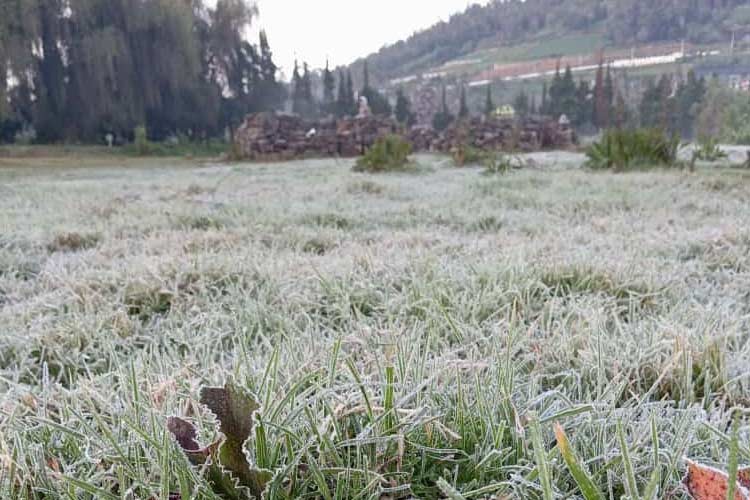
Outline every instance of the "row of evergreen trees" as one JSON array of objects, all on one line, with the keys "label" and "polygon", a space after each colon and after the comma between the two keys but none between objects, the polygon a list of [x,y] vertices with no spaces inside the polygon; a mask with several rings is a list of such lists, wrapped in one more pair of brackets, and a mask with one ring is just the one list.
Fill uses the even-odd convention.
[{"label": "row of evergreen trees", "polygon": [[[327,63],[322,75],[322,100],[317,99],[313,87],[313,76],[310,71],[307,63],[303,63],[301,72],[298,62],[295,62],[291,85],[291,91],[292,111],[306,118],[317,118],[327,116],[339,117],[356,115],[359,110],[358,97],[366,97],[371,111],[374,115],[389,116],[393,114],[394,110],[387,98],[371,85],[368,66],[365,64],[363,72],[363,85],[356,95],[351,70],[339,69],[338,79]],[[412,119],[410,103],[401,90],[397,97],[395,113],[400,122],[407,123]]]},{"label": "row of evergreen trees", "polygon": [[515,110],[522,115],[535,112],[556,117],[566,115],[574,126],[585,131],[635,126],[660,128],[689,138],[693,136],[695,122],[701,105],[706,94],[707,86],[705,79],[697,78],[694,71],[689,71],[685,79],[678,79],[670,75],[663,75],[658,81],[650,79],[637,104],[629,107],[623,92],[615,84],[611,69],[600,62],[593,87],[583,78],[576,84],[569,66],[563,74],[558,69],[550,85],[545,84],[542,92],[541,105],[537,108],[523,91],[515,99]]},{"label": "row of evergreen trees", "polygon": [[[574,80],[572,69],[568,66],[563,73],[559,67],[550,83],[544,82],[539,102],[535,94],[529,95],[523,90],[513,99],[513,110],[517,116],[524,117],[531,115],[553,116],[556,120],[565,115],[573,126],[583,132],[628,126],[635,127],[659,128],[692,139],[700,110],[707,93],[707,83],[704,78],[697,78],[694,71],[690,70],[684,80],[666,74],[657,80],[649,80],[637,104],[629,106],[622,91],[618,89],[611,69],[601,61],[597,70],[593,86],[586,79]],[[457,119],[466,118],[469,114],[465,86],[460,89],[458,112],[454,115],[447,102],[446,90],[443,86],[440,107],[433,120],[433,127],[437,130],[443,130]],[[497,110],[492,94],[492,88],[488,85],[482,111],[486,115],[494,114]]]}]

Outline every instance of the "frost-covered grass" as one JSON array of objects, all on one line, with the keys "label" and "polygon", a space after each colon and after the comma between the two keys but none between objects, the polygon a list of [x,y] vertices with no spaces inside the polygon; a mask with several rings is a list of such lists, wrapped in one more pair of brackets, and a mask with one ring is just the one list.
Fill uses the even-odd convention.
[{"label": "frost-covered grass", "polygon": [[[268,165],[201,165],[179,161],[112,163],[104,159],[0,167],[0,498],[216,498],[199,470],[191,467],[166,429],[167,415],[184,416],[202,429],[202,444],[216,437],[212,416],[196,401],[201,387],[236,379],[262,403],[247,451],[254,463],[275,473],[267,498],[575,498],[581,495],[555,444],[553,424],[559,421],[596,484],[612,500],[623,497],[630,464],[640,492],[659,469],[657,498],[687,498],[681,486],[685,456],[726,468],[730,420],[741,415],[740,463],[750,462],[750,173],[728,169],[599,175],[568,167],[530,169],[490,178],[473,169],[453,169],[444,157],[419,157],[420,172],[378,175],[353,174],[350,161],[314,161]],[[616,429],[622,424],[628,462]]]}]

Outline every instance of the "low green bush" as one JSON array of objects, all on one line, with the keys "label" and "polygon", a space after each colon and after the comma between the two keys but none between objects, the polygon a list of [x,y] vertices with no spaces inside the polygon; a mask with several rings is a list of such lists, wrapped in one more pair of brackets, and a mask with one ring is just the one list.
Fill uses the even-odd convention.
[{"label": "low green bush", "polygon": [[602,139],[587,148],[586,153],[588,158],[587,167],[594,169],[610,169],[619,171],[660,167],[672,167],[677,165],[677,158],[681,140],[676,136],[670,136],[659,129],[634,129],[632,130],[610,130],[604,133]]},{"label": "low green bush", "polygon": [[476,165],[484,162],[488,155],[482,150],[466,144],[460,144],[454,148],[451,153],[455,166],[460,167],[468,165]]},{"label": "low green bush", "polygon": [[410,143],[398,135],[388,135],[378,139],[372,147],[359,159],[354,167],[354,171],[359,172],[383,172],[404,170],[413,164],[410,159],[412,148]]},{"label": "low green bush", "polygon": [[134,129],[134,146],[136,154],[142,156],[146,156],[150,154],[152,149],[151,144],[147,136],[147,130],[145,126],[139,126]]},{"label": "low green bush", "polygon": [[696,160],[711,162],[715,162],[724,159],[728,157],[727,153],[721,149],[716,138],[710,137],[700,137],[697,146],[693,154]]},{"label": "low green bush", "polygon": [[514,169],[523,168],[524,162],[520,157],[499,153],[490,153],[485,156],[484,162],[485,166],[484,175],[503,175],[509,173]]}]

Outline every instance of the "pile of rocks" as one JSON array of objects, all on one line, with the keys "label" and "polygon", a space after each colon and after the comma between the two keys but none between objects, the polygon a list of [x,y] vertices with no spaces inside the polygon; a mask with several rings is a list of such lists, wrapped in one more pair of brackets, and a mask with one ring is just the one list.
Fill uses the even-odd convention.
[{"label": "pile of rocks", "polygon": [[293,115],[266,113],[250,114],[238,129],[235,136],[235,152],[244,159],[257,160],[285,160],[294,158],[339,156],[348,157],[361,155],[380,138],[389,134],[400,133],[411,142],[415,151],[449,152],[459,146],[470,146],[484,150],[513,151],[536,151],[542,149],[558,149],[570,147],[575,141],[574,132],[567,123],[541,118],[530,118],[518,121],[511,119],[478,117],[457,122],[439,134],[430,127],[418,126],[404,133],[399,125],[391,118],[368,115],[310,122]]},{"label": "pile of rocks", "polygon": [[379,137],[396,132],[398,128],[396,122],[388,118],[372,116],[310,122],[302,119],[295,115],[267,113],[249,114],[235,133],[235,152],[244,159],[257,160],[284,160],[303,157],[354,156],[363,154]]},{"label": "pile of rocks", "polygon": [[459,146],[470,146],[481,150],[510,151],[520,151],[529,152],[544,149],[563,149],[571,146],[575,141],[574,131],[566,124],[561,124],[553,120],[536,117],[518,120],[495,117],[490,118],[478,117],[455,123],[434,139],[431,145],[431,150],[443,152],[449,152]]}]

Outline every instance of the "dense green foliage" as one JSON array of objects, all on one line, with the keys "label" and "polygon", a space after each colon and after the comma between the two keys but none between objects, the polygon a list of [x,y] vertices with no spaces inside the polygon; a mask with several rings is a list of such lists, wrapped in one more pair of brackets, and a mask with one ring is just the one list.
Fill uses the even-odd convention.
[{"label": "dense green foliage", "polygon": [[541,35],[556,36],[595,29],[607,33],[611,42],[617,45],[681,40],[700,42],[728,41],[734,29],[748,19],[748,0],[554,0],[509,0],[491,2],[486,6],[473,5],[464,12],[453,16],[447,21],[415,34],[406,40],[384,48],[367,58],[371,67],[379,77],[386,78],[416,73],[468,54],[478,49],[513,44],[532,39]]},{"label": "dense green foliage", "polygon": [[633,169],[674,166],[677,161],[677,155],[680,144],[679,137],[669,135],[658,129],[613,130],[606,131],[600,141],[591,145],[586,152],[588,159],[588,167],[595,169],[613,169],[619,171]]},{"label": "dense green foliage", "polygon": [[412,150],[410,143],[397,135],[390,135],[378,139],[374,145],[357,161],[354,170],[358,172],[377,172],[398,171],[403,170],[411,164],[410,157]]},{"label": "dense green foliage", "polygon": [[432,124],[434,129],[437,131],[444,131],[455,119],[448,106],[445,86],[442,87],[441,107],[439,111],[434,115]]},{"label": "dense green foliage", "polygon": [[284,89],[277,80],[277,70],[267,38],[263,32],[257,45],[248,42],[245,35],[256,14],[256,10],[243,0],[220,0],[210,7],[201,0],[182,2],[162,0],[4,0],[0,6],[0,74],[12,76],[0,84],[0,128],[3,139],[9,139],[22,128],[34,129],[40,142],[72,141],[102,142],[108,132],[120,139],[132,139],[134,127],[144,124],[153,140],[178,135],[194,138],[221,135],[226,127],[234,127],[247,112],[276,108],[284,101]]},{"label": "dense green foliage", "polygon": [[400,124],[409,126],[413,125],[416,120],[416,117],[412,109],[411,103],[404,93],[403,89],[399,89],[397,92],[396,105],[394,111],[394,115],[396,119]]},{"label": "dense green foliage", "polygon": [[746,93],[736,92],[721,85],[714,81],[709,83],[705,97],[696,111],[696,134],[701,137],[715,137],[724,143],[750,145],[750,97]]}]

